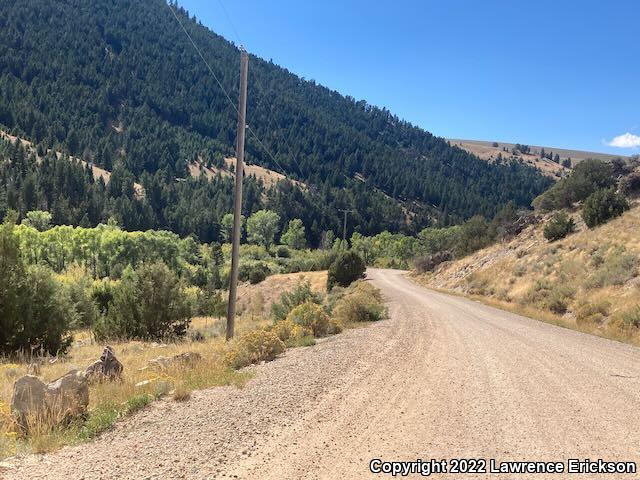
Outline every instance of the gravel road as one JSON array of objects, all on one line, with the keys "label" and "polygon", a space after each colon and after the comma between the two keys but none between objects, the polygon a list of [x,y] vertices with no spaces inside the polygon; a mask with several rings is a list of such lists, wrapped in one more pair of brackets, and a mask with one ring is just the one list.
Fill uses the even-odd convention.
[{"label": "gravel road", "polygon": [[[316,346],[291,350],[281,359],[255,368],[257,375],[242,389],[223,387],[195,393],[187,403],[159,402],[93,442],[54,453],[12,460],[0,476],[9,479],[156,479],[177,478],[200,479],[348,479],[375,478],[368,471],[369,459],[404,460],[435,458],[494,458],[502,460],[565,460],[572,458],[640,461],[640,349],[524,318],[464,299],[427,290],[405,279],[400,271],[369,270],[369,277],[388,299],[391,319],[320,341]],[[434,478],[571,478],[567,476],[487,475],[434,475]],[[636,474],[601,478],[639,478]],[[579,479],[601,477],[580,474]]]}]

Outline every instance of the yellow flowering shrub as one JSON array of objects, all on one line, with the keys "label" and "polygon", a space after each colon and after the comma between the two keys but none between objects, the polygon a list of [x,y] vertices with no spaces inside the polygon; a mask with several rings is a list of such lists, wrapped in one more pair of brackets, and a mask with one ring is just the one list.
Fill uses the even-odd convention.
[{"label": "yellow flowering shrub", "polygon": [[225,358],[227,365],[236,369],[263,361],[271,361],[284,352],[286,348],[284,343],[280,339],[277,334],[272,331],[264,330],[254,330],[243,335],[232,344]]}]

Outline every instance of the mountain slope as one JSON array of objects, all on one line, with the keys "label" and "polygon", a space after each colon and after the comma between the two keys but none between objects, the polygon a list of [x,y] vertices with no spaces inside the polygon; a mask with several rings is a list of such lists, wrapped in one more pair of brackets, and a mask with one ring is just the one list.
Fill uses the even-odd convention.
[{"label": "mountain slope", "polygon": [[569,170],[563,163],[570,161],[569,168],[586,159],[596,159],[606,161],[610,161],[617,158],[626,158],[625,156],[577,150],[573,150],[544,146],[530,145],[528,154],[516,150],[517,144],[505,142],[495,142],[475,140],[453,139],[447,139],[451,144],[459,147],[485,160],[494,161],[499,157],[508,158],[513,154],[517,156],[519,161],[529,164],[552,176],[561,177],[567,174]]},{"label": "mountain slope", "polygon": [[[148,188],[155,186],[161,193],[149,203],[147,225],[174,228],[167,218],[175,216],[173,195],[185,195],[169,183],[188,176],[188,165],[201,158],[210,166],[222,166],[224,155],[231,155],[235,137],[234,110],[163,1],[98,0],[94,2],[29,0],[5,4],[0,24],[0,124],[48,148],[59,147],[109,170],[123,169]],[[353,229],[370,234],[383,229],[414,231],[438,218],[442,223],[455,222],[479,213],[489,217],[510,200],[524,207],[551,183],[549,179],[521,164],[491,165],[388,113],[299,78],[277,66],[252,56],[250,64],[248,123],[275,155],[277,163],[250,134],[247,145],[247,160],[315,187],[298,199],[288,198],[292,211],[301,212],[312,206],[305,219],[315,239],[322,230],[340,228],[336,208],[356,208]],[[217,36],[177,9],[178,15],[234,102],[237,94],[238,54],[234,45]],[[275,191],[268,196],[285,221],[292,216]],[[412,204],[413,224],[407,226],[401,204]],[[246,214],[264,205],[248,204]],[[210,220],[220,219],[218,210]]]}]

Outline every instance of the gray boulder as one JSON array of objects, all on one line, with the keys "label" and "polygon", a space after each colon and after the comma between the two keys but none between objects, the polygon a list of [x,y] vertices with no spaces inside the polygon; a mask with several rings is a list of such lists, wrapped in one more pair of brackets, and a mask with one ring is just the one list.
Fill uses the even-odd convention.
[{"label": "gray boulder", "polygon": [[18,423],[23,429],[28,430],[30,425],[45,423],[49,425],[55,425],[77,417],[86,413],[89,401],[89,393],[88,382],[84,374],[76,370],[73,370],[53,382],[46,384],[33,375],[27,375],[15,381],[11,407]]},{"label": "gray boulder", "polygon": [[45,417],[46,413],[46,395],[47,385],[34,375],[26,375],[17,380],[14,384],[11,409],[19,425],[26,429],[29,422],[36,422],[40,419]]}]

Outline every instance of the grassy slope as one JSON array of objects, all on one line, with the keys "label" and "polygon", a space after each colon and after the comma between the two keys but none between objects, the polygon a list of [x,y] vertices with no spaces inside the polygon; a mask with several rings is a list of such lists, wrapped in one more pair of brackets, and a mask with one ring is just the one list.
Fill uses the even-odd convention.
[{"label": "grassy slope", "polygon": [[[521,161],[540,169],[544,173],[553,177],[564,176],[569,170],[562,166],[550,160],[540,158],[540,152],[542,148],[547,152],[552,152],[559,155],[561,160],[571,158],[573,163],[582,161],[588,158],[600,159],[605,162],[621,156],[609,154],[565,149],[543,146],[531,146],[531,154],[518,154]],[[448,139],[451,144],[458,146],[484,160],[494,161],[500,153],[504,157],[509,157],[510,153],[503,152],[503,147],[505,147],[511,152],[515,144],[511,143],[499,142],[499,147],[493,147],[493,142],[487,141],[456,139]]]},{"label": "grassy slope", "polygon": [[579,231],[563,240],[549,244],[542,235],[543,224],[531,227],[510,242],[494,245],[465,258],[444,265],[434,273],[418,277],[420,281],[431,287],[474,296],[484,301],[544,320],[616,339],[640,343],[639,332],[620,328],[620,320],[624,314],[640,305],[640,280],[637,276],[640,253],[640,206],[636,205],[623,216],[593,230],[588,230],[575,214]]}]

